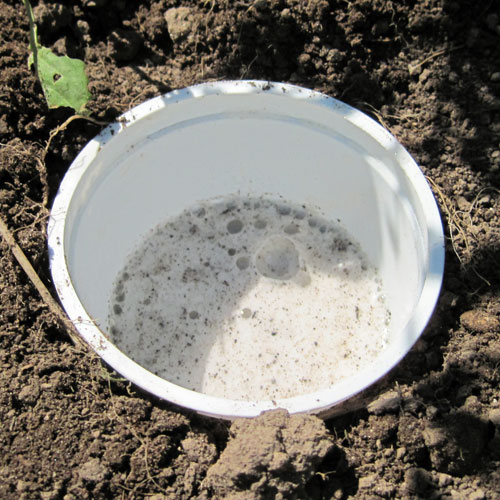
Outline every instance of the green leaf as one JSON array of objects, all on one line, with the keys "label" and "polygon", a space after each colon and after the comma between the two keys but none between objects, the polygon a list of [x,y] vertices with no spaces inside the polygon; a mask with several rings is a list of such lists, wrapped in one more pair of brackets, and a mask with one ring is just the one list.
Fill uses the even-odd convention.
[{"label": "green leaf", "polygon": [[[63,106],[73,108],[77,113],[86,114],[85,106],[92,95],[88,90],[88,80],[85,71],[85,65],[83,61],[65,56],[59,56],[55,54],[49,49],[42,46],[38,46],[36,61],[38,66],[36,69],[38,74],[47,103],[50,108],[55,108]],[[30,56],[30,63],[34,62],[33,56]]]}]

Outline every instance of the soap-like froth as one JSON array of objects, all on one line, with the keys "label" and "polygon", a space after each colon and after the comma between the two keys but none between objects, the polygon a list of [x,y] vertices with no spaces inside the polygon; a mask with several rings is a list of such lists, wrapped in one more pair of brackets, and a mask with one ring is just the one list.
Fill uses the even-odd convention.
[{"label": "soap-like froth", "polygon": [[117,277],[110,303],[109,324],[112,337],[117,346],[138,363],[167,380],[193,390],[220,397],[244,400],[276,399],[308,393],[327,387],[354,374],[376,359],[385,346],[390,320],[377,270],[368,262],[366,255],[338,221],[328,220],[313,208],[280,200],[234,196],[200,203],[157,227],[139,245]]}]

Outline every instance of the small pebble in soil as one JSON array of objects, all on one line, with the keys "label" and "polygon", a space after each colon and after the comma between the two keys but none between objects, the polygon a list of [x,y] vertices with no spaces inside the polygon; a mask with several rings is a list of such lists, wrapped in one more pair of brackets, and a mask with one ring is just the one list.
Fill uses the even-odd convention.
[{"label": "small pebble in soil", "polygon": [[379,396],[376,400],[375,400],[370,403],[367,408],[368,412],[376,415],[380,415],[386,413],[393,412],[397,412],[401,406],[402,400],[401,396],[395,391],[389,391]]},{"label": "small pebble in soil", "polygon": [[464,312],[460,317],[460,322],[466,329],[480,333],[495,332],[500,330],[500,321],[495,315],[479,309],[475,309]]}]

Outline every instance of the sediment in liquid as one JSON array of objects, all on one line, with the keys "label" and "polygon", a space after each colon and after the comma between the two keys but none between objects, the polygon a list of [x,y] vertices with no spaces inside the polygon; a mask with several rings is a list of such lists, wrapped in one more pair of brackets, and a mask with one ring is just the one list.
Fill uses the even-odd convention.
[{"label": "sediment in liquid", "polygon": [[385,305],[381,281],[359,246],[338,222],[325,219],[309,207],[266,198],[243,198],[235,196],[201,203],[158,226],[137,248],[117,278],[110,304],[109,322],[111,335],[117,346],[140,364],[163,378],[190,389],[225,398],[248,400],[276,399],[313,392],[350,376],[375,359],[385,345],[390,315]]}]

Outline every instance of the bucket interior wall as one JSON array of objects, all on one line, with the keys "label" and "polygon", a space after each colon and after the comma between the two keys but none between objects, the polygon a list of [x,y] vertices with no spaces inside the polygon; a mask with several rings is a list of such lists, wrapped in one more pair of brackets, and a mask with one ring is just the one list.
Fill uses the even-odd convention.
[{"label": "bucket interior wall", "polygon": [[[394,153],[338,115],[334,115],[318,105],[314,121],[303,117],[305,101],[288,102],[285,116],[277,96],[259,97],[257,112],[253,96],[226,96],[226,104],[222,110],[206,96],[202,115],[194,112],[196,100],[180,102],[134,123],[104,146],[86,172],[73,196],[66,220],[65,235],[65,253],[73,285],[85,309],[104,331],[107,327],[106,321],[113,282],[128,256],[150,229],[198,201],[229,194],[281,196],[291,202],[318,207],[325,217],[340,220],[378,268],[385,287],[387,304],[392,313],[391,336],[403,329],[419,297],[427,259],[427,242],[417,198]],[[179,116],[190,116],[189,120],[179,122]],[[146,125],[157,132],[145,133]]]}]

